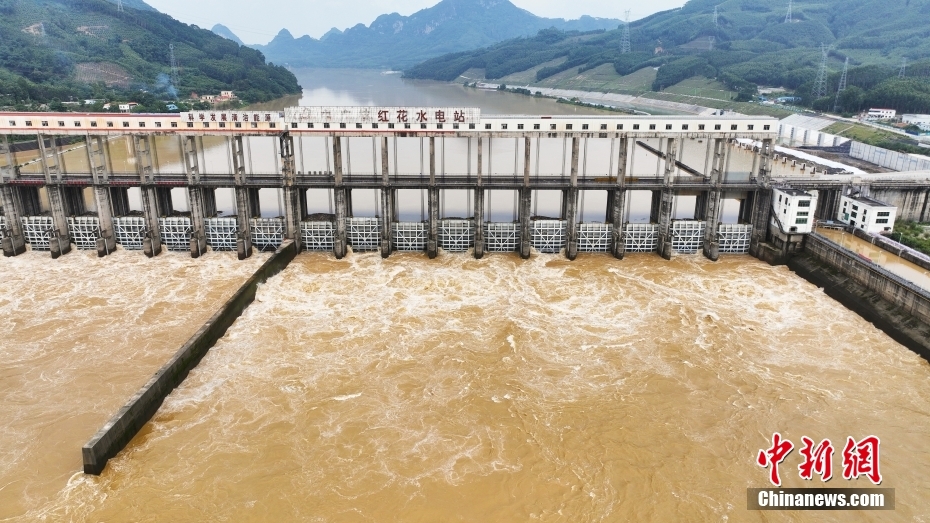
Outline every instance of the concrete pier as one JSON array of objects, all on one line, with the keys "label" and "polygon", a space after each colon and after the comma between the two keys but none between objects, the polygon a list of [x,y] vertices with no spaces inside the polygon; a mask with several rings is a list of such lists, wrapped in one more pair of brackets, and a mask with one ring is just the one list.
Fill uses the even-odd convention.
[{"label": "concrete pier", "polygon": [[475,198],[474,205],[475,239],[474,256],[477,260],[483,258],[485,251],[484,216],[485,212],[485,190],[483,186],[483,138],[478,136],[477,143],[477,166],[476,183],[474,191]]},{"label": "concrete pier", "polygon": [[105,186],[94,186],[94,194],[100,231],[100,237],[97,241],[97,249],[98,257],[105,257],[116,250],[116,244],[115,231],[113,219],[113,207],[110,189]]},{"label": "concrete pier", "polygon": [[520,236],[519,251],[521,258],[527,259],[531,256],[532,230],[531,226],[532,192],[530,188],[531,143],[529,138],[524,138],[524,166],[522,187],[518,191],[519,204],[518,209],[518,214],[520,226]]},{"label": "concrete pier", "polygon": [[143,241],[143,250],[145,255],[149,257],[158,256],[161,252],[162,246],[160,226],[158,218],[160,217],[156,186],[142,186],[142,192],[143,214],[144,214],[146,226],[145,237]]},{"label": "concrete pier", "polygon": [[286,240],[275,253],[178,351],[91,439],[82,449],[83,469],[85,474],[100,475],[108,461],[119,453],[154,415],[169,393],[184,381],[189,373],[224,334],[233,323],[254,300],[258,286],[283,270],[297,254],[296,244]]},{"label": "concrete pier", "polygon": [[205,225],[205,219],[208,215],[206,197],[207,190],[212,194],[212,189],[207,189],[200,187],[188,187],[188,195],[189,207],[191,218],[191,229],[190,252],[192,258],[198,258],[207,252],[207,247]]},{"label": "concrete pier", "polygon": [[238,259],[241,260],[251,257],[253,251],[252,246],[252,238],[250,224],[250,220],[253,215],[253,190],[246,187],[238,186],[235,189],[237,218],[238,226],[237,249]]},{"label": "concrete pier", "polygon": [[573,136],[572,141],[570,171],[570,185],[568,189],[563,190],[562,203],[562,220],[566,221],[566,257],[570,260],[575,260],[578,252],[577,229],[577,225],[578,181],[579,153],[579,138]]},{"label": "concrete pier", "polygon": [[396,218],[394,211],[395,192],[390,183],[388,137],[381,137],[381,223],[381,238],[380,251],[382,258],[386,259],[390,256],[392,249],[391,227]]},{"label": "concrete pier", "polygon": [[347,255],[348,251],[347,229],[346,220],[348,215],[347,194],[347,190],[343,183],[343,172],[342,139],[336,136],[333,140],[334,192],[335,213],[334,236],[334,254],[337,259],[342,259]]},{"label": "concrete pier", "polygon": [[66,207],[65,188],[59,185],[49,185],[47,190],[53,221],[53,229],[49,232],[51,257],[55,259],[71,251],[71,241],[67,217],[68,219],[69,213]]},{"label": "concrete pier", "polygon": [[667,138],[666,143],[666,150],[664,156],[659,155],[659,164],[664,160],[664,188],[658,194],[658,209],[656,209],[656,195],[653,196],[653,208],[652,213],[656,215],[658,226],[658,236],[657,253],[666,260],[670,260],[672,255],[672,224],[675,194],[672,189],[673,181],[676,171],[676,160],[679,148],[679,138]]},{"label": "concrete pier", "polygon": [[428,217],[426,249],[429,259],[434,259],[438,255],[439,233],[438,229],[439,211],[439,190],[436,186],[436,171],[435,138],[430,136],[429,140],[429,184],[427,188],[428,207]]},{"label": "concrete pier", "polygon": [[709,180],[712,188],[699,196],[694,218],[705,220],[705,229],[703,246],[702,250],[705,257],[713,261],[719,261],[718,228],[719,227],[722,209],[721,200],[722,195],[721,190],[722,183],[726,178],[729,161],[729,147],[724,139],[715,139],[713,145],[712,167]]},{"label": "concrete pier", "polygon": [[3,207],[7,225],[7,230],[0,240],[4,256],[11,257],[24,253],[26,250],[26,244],[22,229],[21,220],[21,212],[22,204],[20,200],[18,188],[6,185],[0,186],[0,203]]},{"label": "concrete pier", "polygon": [[628,138],[620,138],[619,143],[619,152],[617,174],[617,188],[608,192],[608,214],[607,221],[612,224],[611,243],[610,251],[614,257],[621,260],[625,257],[626,249],[624,233],[626,207],[627,203],[627,195],[625,189],[625,184],[627,176],[628,152]]}]

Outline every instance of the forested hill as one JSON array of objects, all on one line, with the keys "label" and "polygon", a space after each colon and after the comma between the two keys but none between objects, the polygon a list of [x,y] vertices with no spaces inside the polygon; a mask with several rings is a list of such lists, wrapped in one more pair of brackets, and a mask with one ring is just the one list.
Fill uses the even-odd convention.
[{"label": "forested hill", "polygon": [[[0,106],[57,100],[123,97],[143,89],[168,100],[178,94],[185,98],[193,91],[203,94],[232,90],[245,101],[264,101],[300,92],[296,77],[285,68],[267,64],[259,51],[240,46],[207,30],[184,24],[151,8],[141,0],[123,0],[123,10],[119,11],[115,2],[106,0],[0,0]],[[171,44],[179,67],[176,86],[172,79]]]},{"label": "forested hill", "polygon": [[586,17],[575,20],[552,19],[539,17],[514,5],[508,0],[443,0],[434,6],[404,17],[397,13],[381,15],[369,26],[359,24],[344,31],[333,29],[319,40],[306,36],[295,39],[288,31],[282,30],[276,38],[266,46],[252,46],[263,52],[271,60],[293,66],[326,67],[376,67],[399,68],[408,67],[425,59],[446,53],[474,49],[514,37],[534,35],[541,29],[554,27],[565,30],[579,30],[612,29],[618,27],[620,20]]},{"label": "forested hill", "polygon": [[[537,81],[574,68],[580,72],[611,63],[618,74],[627,75],[646,67],[659,68],[652,89],[658,91],[697,75],[718,79],[746,99],[755,93],[757,85],[795,88],[808,105],[831,109],[845,59],[850,61],[848,84],[853,87],[841,102],[845,111],[853,111],[865,104],[886,105],[907,111],[930,111],[930,22],[930,0],[795,0],[791,22],[786,20],[788,0],[690,0],[680,9],[662,12],[632,23],[630,29],[632,53],[621,54],[622,28],[600,33],[581,34],[547,30],[531,38],[516,39],[474,51],[446,55],[422,63],[406,71],[406,77],[453,81],[468,69],[482,69],[487,79],[493,80],[522,71],[534,70]],[[821,60],[820,44],[829,47],[827,93],[820,101],[811,95]],[[904,80],[897,79],[900,66],[905,57],[908,62]],[[714,24],[715,5],[718,19]]]}]

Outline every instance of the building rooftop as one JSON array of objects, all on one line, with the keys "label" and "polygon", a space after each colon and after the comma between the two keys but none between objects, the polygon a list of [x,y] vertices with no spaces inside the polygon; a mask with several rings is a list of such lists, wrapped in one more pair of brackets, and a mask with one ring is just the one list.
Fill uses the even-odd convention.
[{"label": "building rooftop", "polygon": [[808,196],[812,197],[812,195],[805,191],[793,188],[787,187],[775,187],[775,189],[790,196],[800,197],[801,196]]},{"label": "building rooftop", "polygon": [[888,204],[868,197],[862,196],[849,196],[849,198],[860,203],[873,207],[895,207]]}]

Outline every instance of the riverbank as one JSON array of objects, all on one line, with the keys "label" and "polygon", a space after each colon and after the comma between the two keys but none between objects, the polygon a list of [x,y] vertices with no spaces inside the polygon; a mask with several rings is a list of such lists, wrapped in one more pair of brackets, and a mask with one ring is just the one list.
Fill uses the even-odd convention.
[{"label": "riverbank", "polygon": [[[676,115],[681,114],[704,115],[712,115],[717,109],[697,105],[653,99],[624,94],[538,87],[530,85],[505,87],[525,90],[546,98],[576,100],[588,104],[605,106],[609,109],[644,110],[649,114],[659,114]],[[501,84],[482,82],[476,82],[472,84],[476,89],[487,90],[503,90]]]}]

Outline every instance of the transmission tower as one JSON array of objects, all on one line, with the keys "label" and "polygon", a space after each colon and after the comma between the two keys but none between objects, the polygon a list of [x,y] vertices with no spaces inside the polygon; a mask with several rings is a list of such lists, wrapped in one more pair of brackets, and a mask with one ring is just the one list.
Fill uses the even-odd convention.
[{"label": "transmission tower", "polygon": [[170,57],[171,75],[171,82],[173,86],[177,89],[179,86],[179,69],[175,54],[174,48],[173,44],[169,44]]},{"label": "transmission tower", "polygon": [[899,70],[898,79],[902,79],[906,77],[907,59],[906,57],[902,59],[902,63],[900,68]]},{"label": "transmission tower", "polygon": [[709,37],[708,38],[708,47],[710,51],[714,51],[715,40],[715,36],[711,36]]},{"label": "transmission tower", "polygon": [[713,23],[715,27],[715,31],[718,27],[718,5],[714,7],[713,19]]},{"label": "transmission tower", "polygon": [[793,1],[789,0],[787,14],[785,19],[785,23],[789,23],[793,22],[792,7]]},{"label": "transmission tower", "polygon": [[842,76],[841,76],[836,96],[834,108],[833,112],[835,113],[838,112],[839,106],[839,99],[842,92],[846,90],[847,84],[849,58],[847,57],[845,61]]},{"label": "transmission tower", "polygon": [[117,0],[117,11],[120,12],[124,12],[123,4],[122,0]]},{"label": "transmission tower", "polygon": [[812,96],[814,100],[822,98],[827,94],[826,80],[827,74],[827,59],[829,50],[821,43],[821,54],[822,52],[821,62],[815,82],[812,91]]},{"label": "transmission tower", "polygon": [[631,52],[630,22],[630,12],[628,9],[625,13],[625,21],[622,34],[620,50],[622,54],[626,54]]}]

